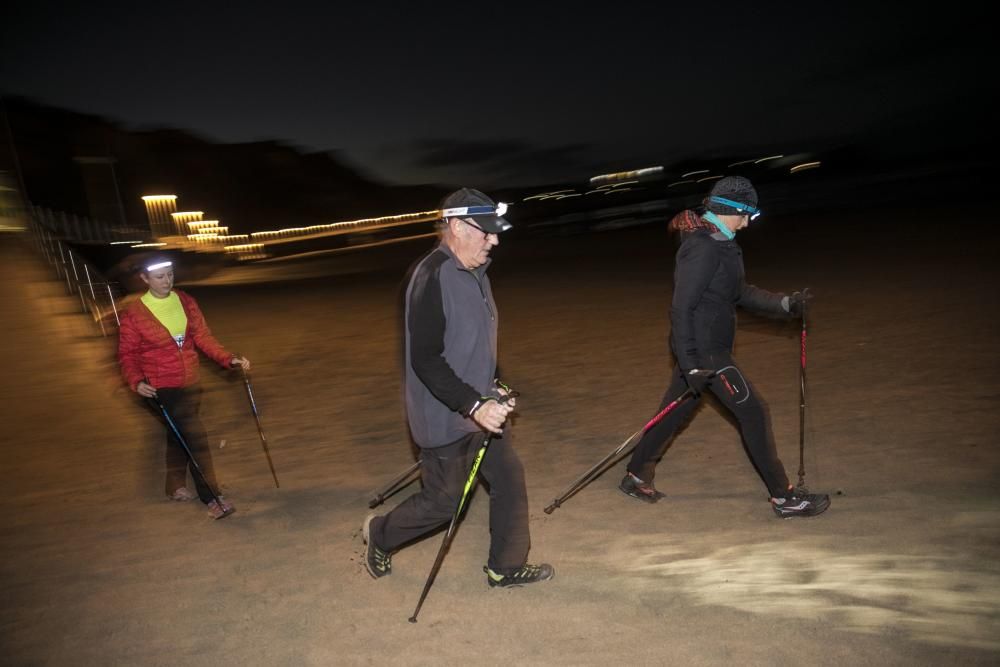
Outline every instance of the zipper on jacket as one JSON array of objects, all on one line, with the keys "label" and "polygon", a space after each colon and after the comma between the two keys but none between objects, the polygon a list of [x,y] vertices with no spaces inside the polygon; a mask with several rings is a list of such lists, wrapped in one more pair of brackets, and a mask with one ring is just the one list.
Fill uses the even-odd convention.
[{"label": "zipper on jacket", "polygon": [[482,283],[477,275],[474,271],[467,269],[463,269],[473,277],[477,284],[484,302],[490,315],[491,321],[495,321],[494,311],[490,305],[482,285]]}]

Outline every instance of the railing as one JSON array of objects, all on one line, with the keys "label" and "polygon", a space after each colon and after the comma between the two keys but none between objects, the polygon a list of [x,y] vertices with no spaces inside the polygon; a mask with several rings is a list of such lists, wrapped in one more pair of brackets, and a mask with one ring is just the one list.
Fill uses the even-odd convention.
[{"label": "railing", "polygon": [[[67,291],[79,297],[82,312],[90,314],[99,327],[103,336],[116,333],[119,324],[117,303],[124,295],[120,284],[108,280],[65,241],[66,237],[95,242],[106,241],[110,233],[107,228],[93,223],[86,219],[55,213],[36,207],[28,212],[28,230],[30,241],[60,279],[65,282]],[[73,235],[63,233],[72,229],[78,233]]]}]

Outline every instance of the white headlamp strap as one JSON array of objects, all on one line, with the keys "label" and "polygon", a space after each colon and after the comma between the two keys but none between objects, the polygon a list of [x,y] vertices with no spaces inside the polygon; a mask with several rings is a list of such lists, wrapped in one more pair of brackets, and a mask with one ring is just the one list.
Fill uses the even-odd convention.
[{"label": "white headlamp strap", "polygon": [[164,261],[149,265],[145,267],[146,272],[149,272],[168,267],[172,266],[172,261]]},{"label": "white headlamp strap", "polygon": [[494,215],[499,217],[504,215],[509,207],[506,203],[500,202],[495,207],[491,206],[474,206],[449,208],[441,210],[441,217],[443,218],[484,215]]}]

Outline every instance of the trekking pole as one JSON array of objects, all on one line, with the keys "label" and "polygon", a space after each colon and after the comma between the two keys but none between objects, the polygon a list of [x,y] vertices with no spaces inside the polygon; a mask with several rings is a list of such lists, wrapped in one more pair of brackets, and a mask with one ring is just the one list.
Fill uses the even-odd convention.
[{"label": "trekking pole", "polygon": [[800,358],[800,371],[799,375],[800,385],[800,408],[799,412],[800,418],[799,457],[798,479],[797,490],[805,491],[804,481],[805,477],[804,456],[805,432],[806,392],[806,368],[807,316],[808,288],[804,288],[801,306]]},{"label": "trekking pole", "polygon": [[263,450],[265,454],[276,488],[280,488],[280,486],[269,452],[254,397],[249,376],[245,369],[241,366],[242,373],[245,386],[257,427]]},{"label": "trekking pole", "polygon": [[418,460],[402,473],[396,477],[380,491],[377,491],[375,497],[369,501],[369,508],[373,509],[379,505],[406,479],[416,470],[420,467],[421,461]]},{"label": "trekking pole", "polygon": [[[216,504],[223,510],[223,514],[217,518],[223,518],[233,513],[236,509],[223,504],[218,495],[209,483],[189,447],[185,439],[181,433],[165,407],[156,395],[149,398],[156,405],[174,436],[186,454],[192,466],[192,471],[198,475],[204,485],[208,490]],[[144,380],[148,385],[148,380]]]},{"label": "trekking pole", "polygon": [[[446,532],[431,570],[412,616],[408,619],[410,623],[417,623],[417,616],[438,572],[452,540],[458,520],[461,514],[470,491],[474,485],[480,465],[494,434],[488,431],[475,457],[451,522]],[[511,391],[497,400],[503,404],[510,398],[518,397],[519,393],[515,391]]]},{"label": "trekking pole", "polygon": [[642,435],[658,423],[668,414],[690,397],[694,395],[694,391],[689,388],[683,392],[680,396],[666,406],[649,421],[644,427],[633,434],[595,465],[589,469],[573,482],[567,490],[542,511],[549,515],[570,497],[580,490],[599,475],[598,471],[603,472],[602,467],[624,451],[629,444],[638,436]]}]

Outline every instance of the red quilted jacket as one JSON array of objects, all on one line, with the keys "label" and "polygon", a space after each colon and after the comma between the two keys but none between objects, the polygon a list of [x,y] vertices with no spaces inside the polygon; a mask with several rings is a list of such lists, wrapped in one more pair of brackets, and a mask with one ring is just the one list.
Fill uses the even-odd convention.
[{"label": "red quilted jacket", "polygon": [[123,378],[133,390],[145,377],[154,388],[186,387],[197,382],[199,373],[198,349],[222,366],[227,368],[232,357],[213,336],[194,297],[175,289],[187,317],[187,326],[183,347],[179,348],[167,329],[138,298],[120,313],[119,347],[118,356]]}]

